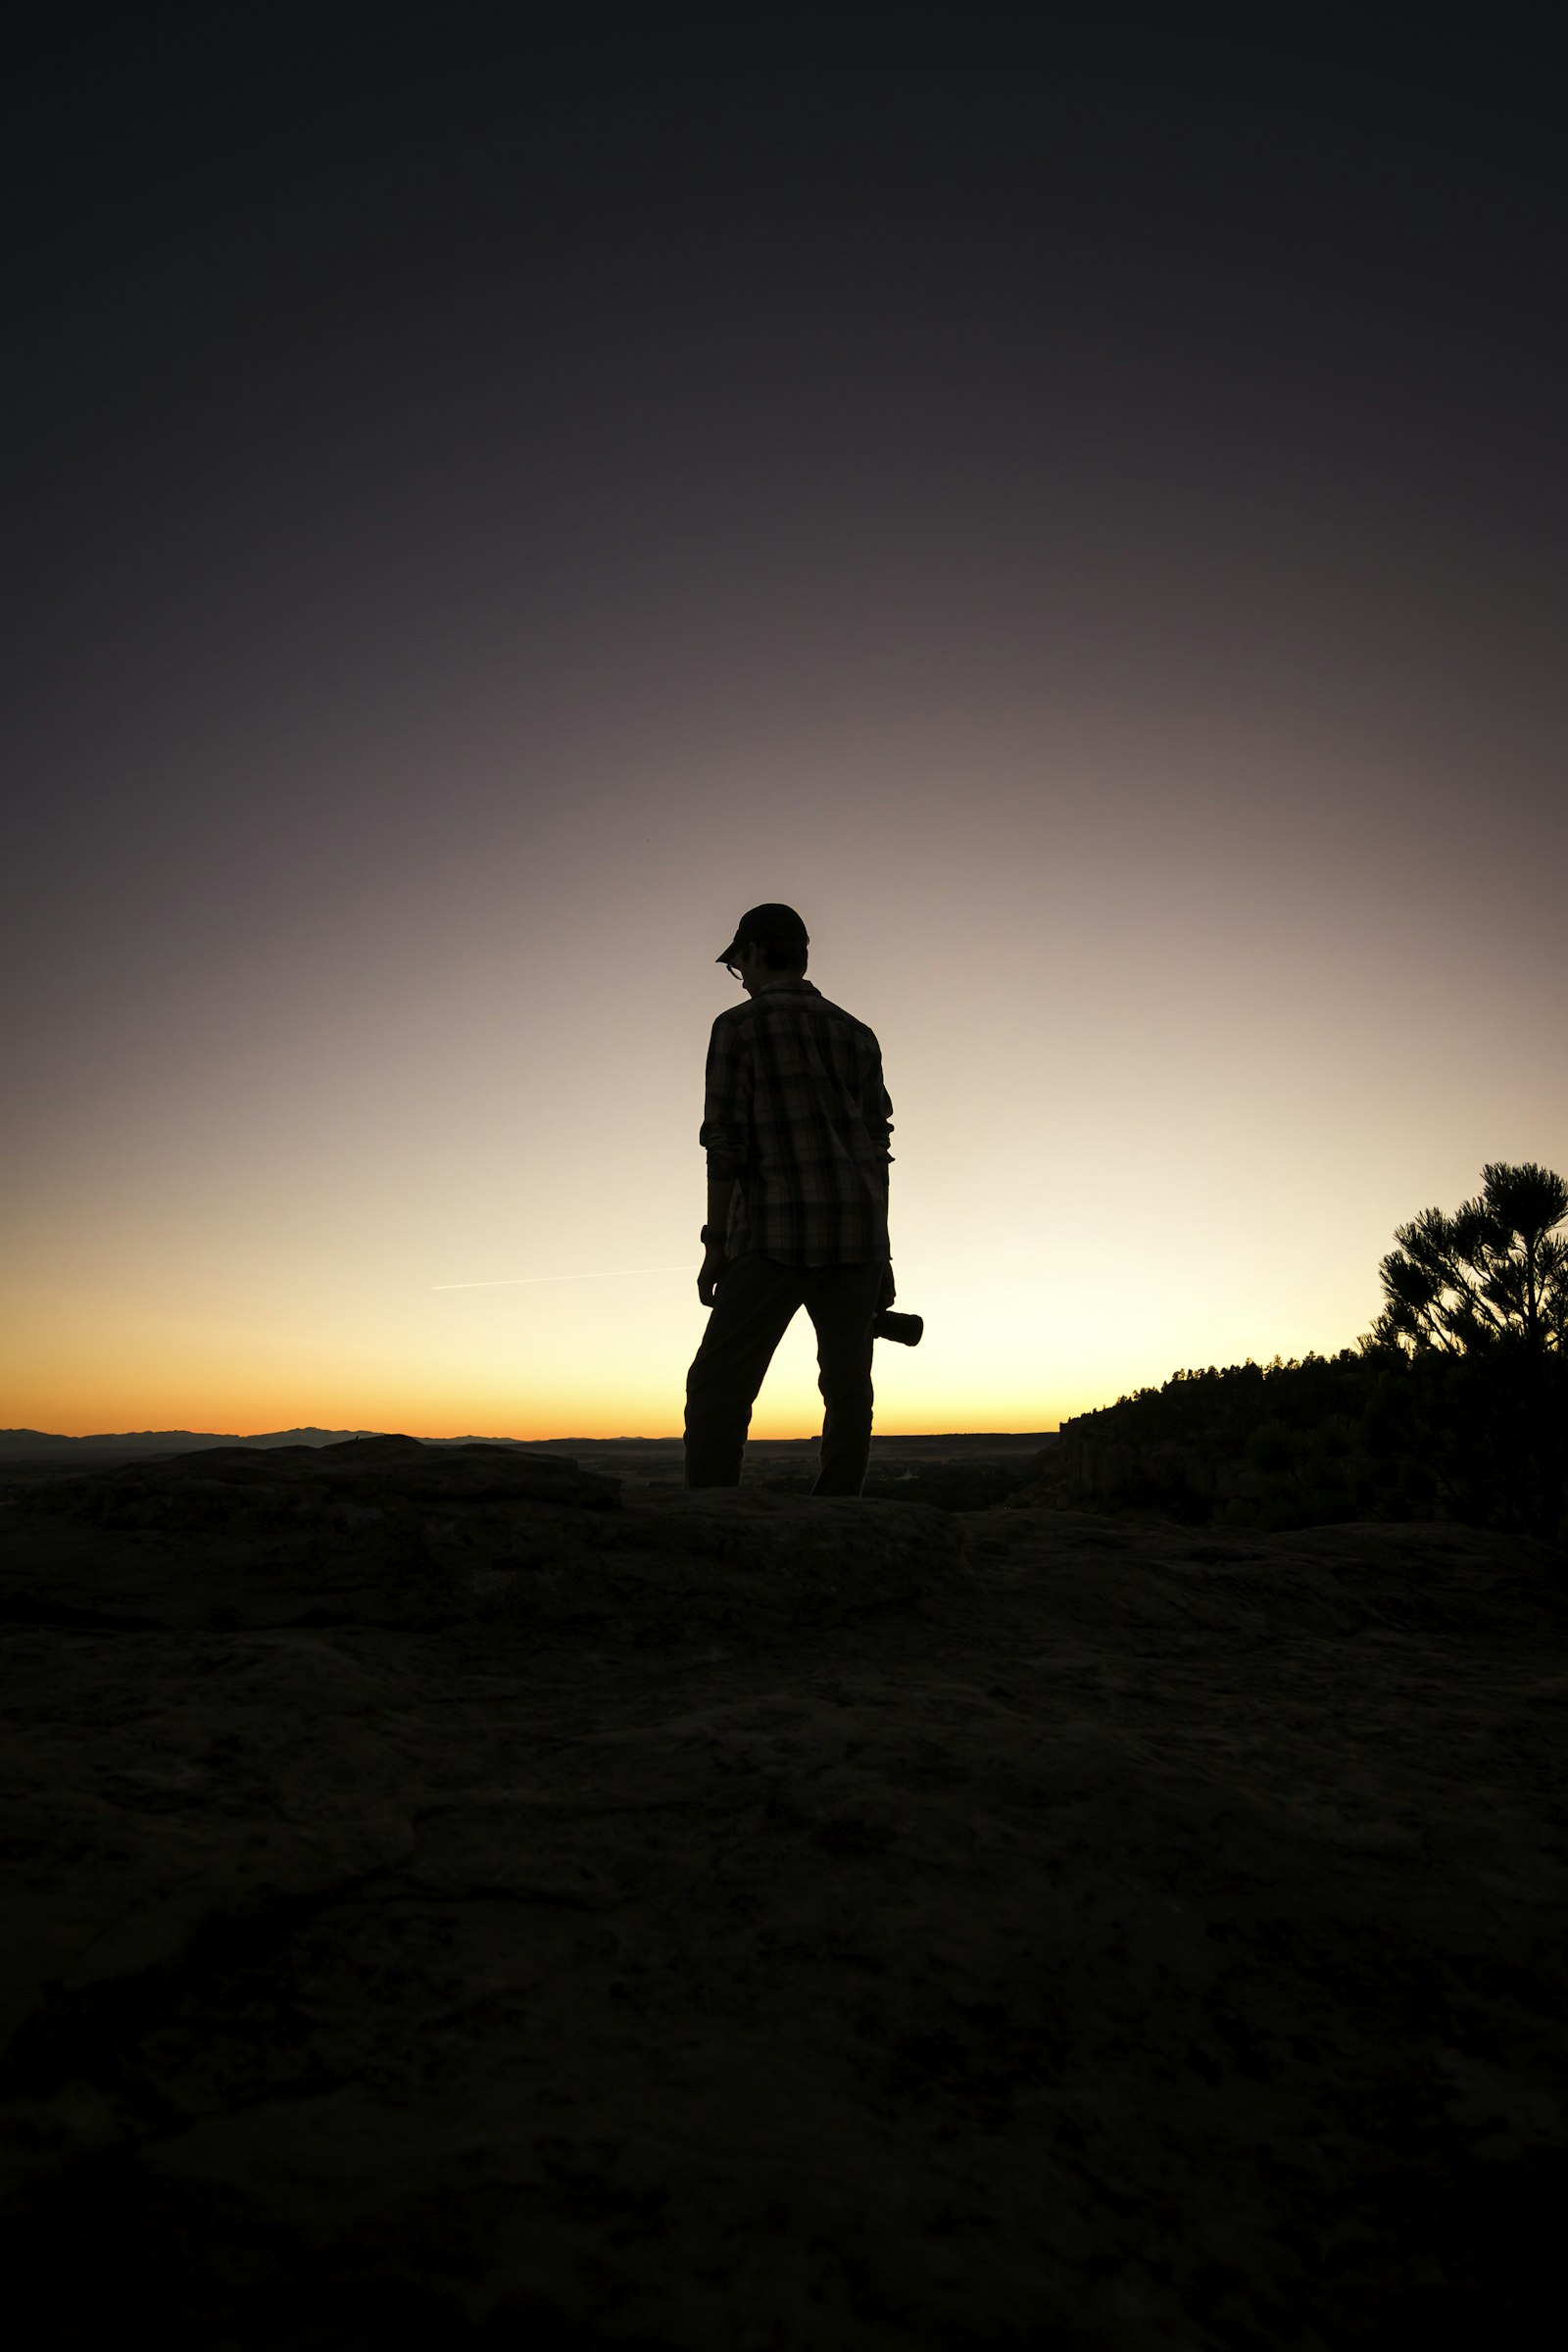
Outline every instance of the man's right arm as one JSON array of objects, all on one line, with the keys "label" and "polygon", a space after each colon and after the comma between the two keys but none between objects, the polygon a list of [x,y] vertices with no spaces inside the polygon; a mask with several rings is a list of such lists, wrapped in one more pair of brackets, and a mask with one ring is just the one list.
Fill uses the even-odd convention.
[{"label": "man's right arm", "polygon": [[893,1156],[888,1149],[893,1129],[892,1115],[893,1106],[886,1089],[879,1048],[868,1032],[869,1058],[860,1087],[860,1104],[862,1121],[867,1135],[875,1150],[890,1163]]},{"label": "man's right arm", "polygon": [[[888,1182],[887,1170],[894,1158],[888,1148],[893,1130],[891,1099],[886,1092],[879,1052],[869,1072],[863,1097],[865,1129],[874,1149],[884,1156],[883,1185],[885,1190]],[[892,1307],[897,1297],[891,1255],[885,1267],[878,1302],[878,1312]]]}]

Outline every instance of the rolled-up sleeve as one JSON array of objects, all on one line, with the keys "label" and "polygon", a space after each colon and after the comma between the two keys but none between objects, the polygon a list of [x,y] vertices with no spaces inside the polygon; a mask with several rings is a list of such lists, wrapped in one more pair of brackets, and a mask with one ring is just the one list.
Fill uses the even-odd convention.
[{"label": "rolled-up sleeve", "polygon": [[741,1175],[750,1155],[752,1116],[752,1063],[749,1043],[738,1032],[737,1025],[721,1018],[713,1023],[707,1061],[704,1117],[699,1140],[707,1154],[708,1176],[720,1180]]}]

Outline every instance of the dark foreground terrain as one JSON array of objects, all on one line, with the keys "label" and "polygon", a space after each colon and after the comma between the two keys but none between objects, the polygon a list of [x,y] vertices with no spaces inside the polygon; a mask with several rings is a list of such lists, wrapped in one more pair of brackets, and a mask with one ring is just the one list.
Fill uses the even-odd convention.
[{"label": "dark foreground terrain", "polygon": [[1036,1508],[976,1510],[616,1483],[538,1456],[383,1439],[326,1450],[220,1451],[18,1489],[0,1517],[10,1736],[2,2009],[6,2302],[30,2346],[378,2347],[1309,2347],[1542,2340],[1563,2301],[1568,1562],[1538,1544],[1449,1527],[1351,1525],[1263,1537]]}]

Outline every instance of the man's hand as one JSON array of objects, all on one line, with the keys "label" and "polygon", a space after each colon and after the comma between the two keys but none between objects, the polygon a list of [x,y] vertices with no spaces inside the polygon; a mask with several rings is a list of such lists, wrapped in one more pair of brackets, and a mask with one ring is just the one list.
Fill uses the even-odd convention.
[{"label": "man's hand", "polygon": [[891,1258],[884,1266],[881,1289],[878,1299],[877,1312],[885,1311],[893,1306],[896,1297],[896,1286]]},{"label": "man's hand", "polygon": [[710,1243],[706,1248],[705,1257],[697,1279],[700,1301],[705,1308],[712,1308],[717,1289],[727,1264],[727,1260],[723,1250]]}]

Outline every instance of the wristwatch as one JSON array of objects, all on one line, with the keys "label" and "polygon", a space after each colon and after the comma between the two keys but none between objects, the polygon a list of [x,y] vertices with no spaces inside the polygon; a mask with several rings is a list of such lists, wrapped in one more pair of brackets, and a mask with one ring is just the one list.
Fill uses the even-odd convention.
[{"label": "wristwatch", "polygon": [[699,1238],[706,1247],[718,1248],[723,1248],[722,1237],[715,1238],[710,1227],[706,1224],[702,1227]]}]

